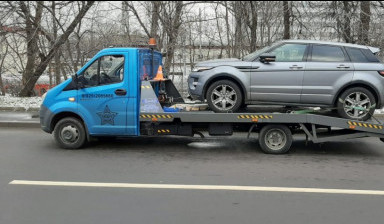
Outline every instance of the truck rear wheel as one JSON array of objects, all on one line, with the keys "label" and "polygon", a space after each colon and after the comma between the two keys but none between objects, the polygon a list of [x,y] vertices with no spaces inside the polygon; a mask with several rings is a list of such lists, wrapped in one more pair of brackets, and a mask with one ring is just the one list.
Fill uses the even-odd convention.
[{"label": "truck rear wheel", "polygon": [[78,149],[82,147],[85,143],[86,141],[86,134],[84,126],[81,121],[75,118],[71,117],[67,117],[60,120],[56,125],[54,131],[54,137],[57,143],[61,148],[68,149]]},{"label": "truck rear wheel", "polygon": [[261,130],[259,136],[259,143],[263,152],[270,154],[282,154],[288,152],[291,146],[292,142],[292,134],[290,130],[287,126],[283,125],[265,125]]}]

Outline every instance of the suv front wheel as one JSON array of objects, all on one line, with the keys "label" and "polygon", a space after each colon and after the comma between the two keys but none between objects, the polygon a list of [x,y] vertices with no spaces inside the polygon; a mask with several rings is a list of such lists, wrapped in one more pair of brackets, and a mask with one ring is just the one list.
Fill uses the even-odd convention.
[{"label": "suv front wheel", "polygon": [[206,98],[209,106],[213,111],[221,113],[234,112],[238,110],[242,105],[243,99],[241,90],[238,85],[233,82],[229,80],[221,80],[215,82],[208,87]]},{"label": "suv front wheel", "polygon": [[359,120],[364,121],[369,119],[373,114],[376,107],[376,100],[374,96],[370,91],[365,88],[361,87],[353,87],[355,88],[350,88],[344,91],[340,96],[337,104],[338,112],[340,116],[348,119]]}]

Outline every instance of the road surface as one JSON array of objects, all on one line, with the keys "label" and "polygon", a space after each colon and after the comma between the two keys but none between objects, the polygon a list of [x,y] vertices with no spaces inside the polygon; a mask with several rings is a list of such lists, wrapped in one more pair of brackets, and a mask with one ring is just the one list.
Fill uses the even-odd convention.
[{"label": "road surface", "polygon": [[121,139],[111,142],[97,142],[90,144],[87,148],[73,151],[60,149],[55,145],[52,136],[34,128],[2,128],[0,132],[0,223],[9,224],[63,224],[74,223],[91,224],[122,223],[147,224],[230,223],[294,224],[323,223],[384,223],[384,143],[375,138],[371,138],[342,142],[335,142],[316,145],[310,143],[306,146],[303,137],[299,137],[293,144],[291,153],[284,155],[268,155],[261,153],[256,138],[248,140],[239,135],[232,137],[203,139],[178,137],[169,138],[137,138]]}]

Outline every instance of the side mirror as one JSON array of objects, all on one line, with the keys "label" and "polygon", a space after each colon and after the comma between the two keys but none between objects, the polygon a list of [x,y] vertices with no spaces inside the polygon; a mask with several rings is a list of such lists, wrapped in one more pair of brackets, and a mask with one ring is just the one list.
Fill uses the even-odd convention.
[{"label": "side mirror", "polygon": [[276,58],[276,56],[272,54],[268,53],[263,53],[265,54],[262,54],[259,56],[260,60],[260,62],[265,63],[275,62]]},{"label": "side mirror", "polygon": [[79,81],[76,83],[77,89],[81,89],[85,88],[85,86],[83,82],[81,81]]},{"label": "side mirror", "polygon": [[82,76],[79,77],[76,73],[73,78],[74,83],[76,87],[76,89],[80,89],[85,88],[84,79],[84,77]]}]

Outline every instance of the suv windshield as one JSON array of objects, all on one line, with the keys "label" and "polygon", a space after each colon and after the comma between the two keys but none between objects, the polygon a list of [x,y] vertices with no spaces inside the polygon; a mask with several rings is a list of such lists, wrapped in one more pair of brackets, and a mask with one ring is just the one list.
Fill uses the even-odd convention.
[{"label": "suv windshield", "polygon": [[268,52],[269,49],[273,48],[281,43],[282,42],[279,42],[275,43],[269,46],[265,46],[264,48],[257,50],[256,51],[251,53],[247,55],[242,58],[243,61],[252,61],[256,59],[259,55],[263,53]]}]

